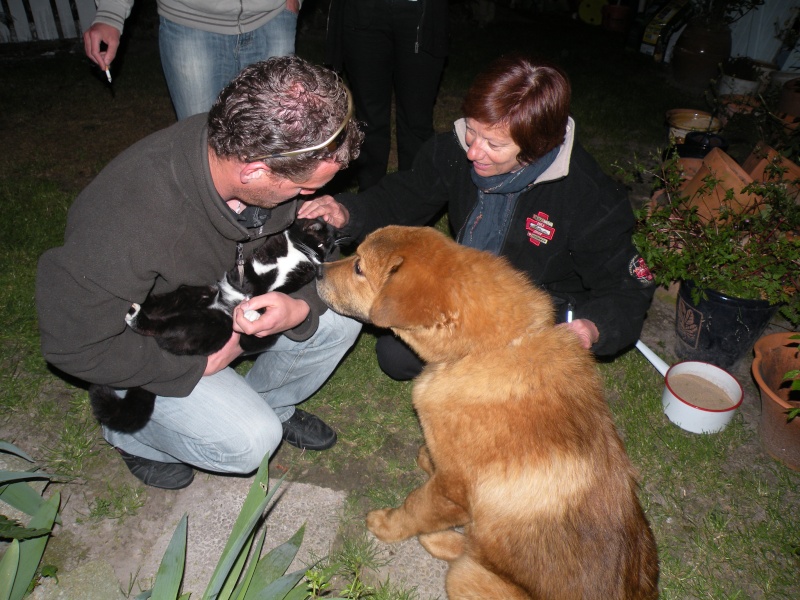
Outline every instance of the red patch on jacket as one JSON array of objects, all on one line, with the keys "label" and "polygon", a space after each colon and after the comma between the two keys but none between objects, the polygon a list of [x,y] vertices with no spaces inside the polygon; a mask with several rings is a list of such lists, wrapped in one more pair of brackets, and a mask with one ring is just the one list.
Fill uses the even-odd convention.
[{"label": "red patch on jacket", "polygon": [[639,255],[635,255],[631,260],[629,264],[629,274],[643,284],[648,284],[652,282],[654,278],[643,257]]},{"label": "red patch on jacket", "polygon": [[547,214],[541,211],[526,220],[526,228],[528,237],[530,242],[535,245],[546,244],[554,238],[555,229]]}]

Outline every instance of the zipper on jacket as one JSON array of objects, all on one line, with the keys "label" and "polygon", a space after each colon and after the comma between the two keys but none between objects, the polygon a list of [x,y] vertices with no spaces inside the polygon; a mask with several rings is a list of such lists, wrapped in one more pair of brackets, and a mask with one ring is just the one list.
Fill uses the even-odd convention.
[{"label": "zipper on jacket", "polygon": [[236,259],[237,271],[239,278],[239,285],[243,287],[244,281],[244,265],[245,263],[243,249],[243,245],[241,242],[237,242],[236,249],[237,256]]}]

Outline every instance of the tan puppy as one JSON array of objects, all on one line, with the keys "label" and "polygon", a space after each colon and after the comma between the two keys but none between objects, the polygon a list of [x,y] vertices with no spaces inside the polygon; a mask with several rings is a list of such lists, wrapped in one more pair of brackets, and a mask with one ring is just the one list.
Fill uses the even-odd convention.
[{"label": "tan puppy", "polygon": [[[326,265],[317,285],[321,298],[338,312],[391,329],[425,360],[428,366],[415,382],[413,400],[426,440],[417,463],[430,476],[426,483],[408,496],[401,508],[370,511],[366,525],[379,539],[390,543],[417,535],[431,555],[450,562],[446,585],[450,599],[657,599],[658,564],[655,541],[636,496],[635,474],[614,427],[594,361],[570,330],[555,326],[551,300],[503,259],[459,245],[434,229],[390,226],[370,234],[352,257]],[[452,529],[463,525],[463,535]]]}]

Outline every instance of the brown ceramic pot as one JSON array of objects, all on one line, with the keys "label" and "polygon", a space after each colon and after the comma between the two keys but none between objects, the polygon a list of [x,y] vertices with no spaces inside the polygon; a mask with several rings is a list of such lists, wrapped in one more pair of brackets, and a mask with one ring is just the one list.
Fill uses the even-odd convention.
[{"label": "brown ceramic pot", "polygon": [[687,85],[704,87],[708,85],[710,79],[716,77],[719,71],[719,64],[729,57],[731,49],[731,30],[727,27],[709,27],[697,21],[690,21],[676,42],[672,58],[673,73],[676,80]]}]

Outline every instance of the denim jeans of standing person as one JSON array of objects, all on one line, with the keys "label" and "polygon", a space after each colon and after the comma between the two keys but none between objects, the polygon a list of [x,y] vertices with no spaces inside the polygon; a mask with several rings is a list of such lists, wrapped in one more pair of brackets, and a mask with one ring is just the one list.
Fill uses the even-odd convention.
[{"label": "denim jeans of standing person", "polygon": [[396,105],[396,133],[399,171],[410,169],[414,158],[422,143],[433,135],[433,111],[446,59],[429,53],[419,47],[419,25],[426,2],[409,0],[377,0],[366,8],[357,2],[348,2],[344,9],[343,40],[343,63],[353,94],[357,117],[364,123],[365,138],[355,165],[360,191],[364,191],[376,183],[386,174],[391,146],[391,112],[393,91]]},{"label": "denim jeans of standing person", "polygon": [[321,387],[356,340],[361,327],[358,322],[329,310],[321,315],[317,332],[307,340],[298,343],[282,335],[273,347],[258,355],[250,371],[243,378],[231,366],[215,374],[201,378],[191,394],[182,398],[157,397],[153,415],[145,427],[131,434],[104,429],[104,437],[113,446],[120,448],[129,454],[164,463],[182,462],[207,471],[225,473],[249,473],[256,469],[266,454],[272,454],[282,439],[282,424],[294,414],[295,406],[309,397]]},{"label": "denim jeans of standing person", "polygon": [[192,115],[208,111],[224,86],[246,66],[271,57],[294,54],[298,15],[289,10],[284,10],[257,30],[237,35],[228,35],[209,32],[180,25],[160,16],[159,45],[162,65],[169,91],[178,119],[181,120]]}]

